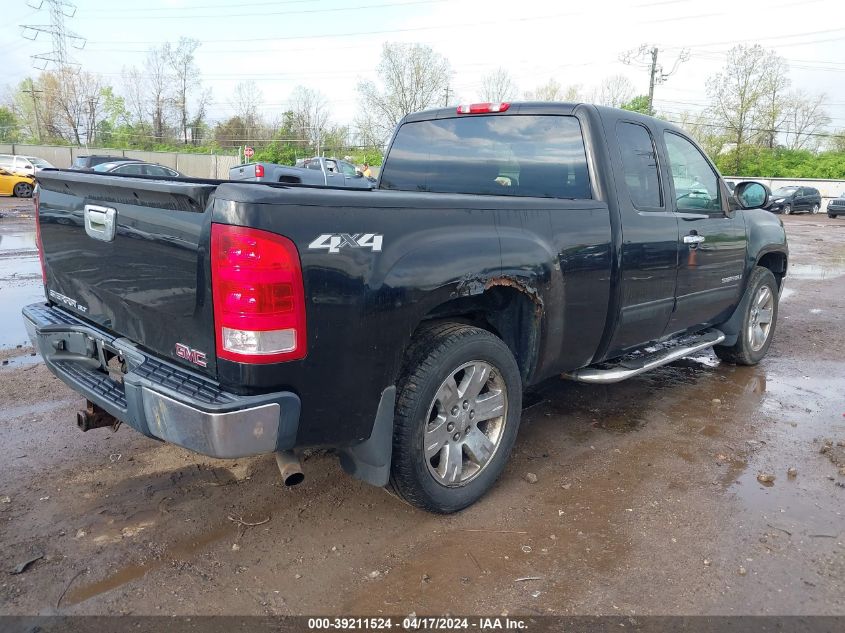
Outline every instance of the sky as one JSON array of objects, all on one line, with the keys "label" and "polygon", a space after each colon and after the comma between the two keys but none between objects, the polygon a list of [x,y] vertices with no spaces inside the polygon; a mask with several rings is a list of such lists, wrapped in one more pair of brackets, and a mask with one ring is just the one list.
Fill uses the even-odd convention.
[{"label": "sky", "polygon": [[[554,78],[563,85],[580,84],[587,93],[609,75],[625,74],[640,94],[648,93],[648,69],[619,61],[622,54],[646,44],[660,48],[659,59],[668,70],[685,47],[691,55],[655,93],[655,108],[669,116],[702,110],[706,104],[705,80],[724,66],[727,52],[734,44],[760,44],[787,59],[793,89],[826,94],[831,130],[845,129],[845,4],[840,0],[655,0],[570,2],[546,0],[285,0],[256,0],[240,3],[224,0],[76,0],[74,17],[66,19],[66,28],[86,39],[82,51],[69,47],[71,57],[88,71],[98,73],[120,89],[122,68],[143,65],[148,48],[186,36],[200,40],[197,61],[203,84],[212,89],[211,121],[224,119],[233,113],[232,94],[239,81],[253,80],[261,94],[263,114],[272,121],[283,112],[292,89],[300,84],[324,93],[334,121],[345,125],[355,118],[358,105],[356,86],[362,80],[373,79],[384,42],[413,42],[427,44],[450,61],[452,73],[450,104],[478,101],[482,77],[500,66],[509,71],[522,93]],[[21,25],[50,23],[47,9],[35,10],[36,0],[1,0],[6,10],[0,29],[0,90],[36,73],[31,56],[53,50],[49,36],[41,34],[33,41],[23,38]]]}]

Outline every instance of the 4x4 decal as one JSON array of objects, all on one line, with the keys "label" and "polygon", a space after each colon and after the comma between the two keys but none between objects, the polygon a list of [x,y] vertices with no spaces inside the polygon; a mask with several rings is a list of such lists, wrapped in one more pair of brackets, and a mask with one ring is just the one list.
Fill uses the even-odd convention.
[{"label": "4x4 decal", "polygon": [[369,248],[374,252],[381,252],[382,248],[383,235],[370,233],[354,234],[341,233],[339,234],[322,234],[312,241],[309,245],[309,249],[324,249],[331,253],[339,253],[341,248],[347,247],[354,248]]}]

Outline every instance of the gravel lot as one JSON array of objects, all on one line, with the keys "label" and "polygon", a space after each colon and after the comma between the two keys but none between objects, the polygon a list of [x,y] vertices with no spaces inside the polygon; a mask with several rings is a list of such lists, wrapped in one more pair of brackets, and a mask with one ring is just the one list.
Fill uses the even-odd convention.
[{"label": "gravel lot", "polygon": [[[208,459],[146,438],[127,428],[79,433],[74,414],[85,402],[51,375],[31,354],[19,317],[20,305],[43,297],[34,242],[31,205],[25,201],[0,198],[0,407],[5,414],[0,425],[0,614],[390,614],[427,613],[546,614],[845,614],[845,339],[841,320],[845,301],[845,220],[822,216],[786,216],[792,260],[770,357],[754,369],[725,366],[708,353],[617,385],[593,387],[554,379],[540,387],[525,412],[516,450],[498,486],[477,505],[455,516],[441,517],[423,513],[343,474],[333,455],[321,451],[307,455],[305,484],[289,490],[282,485],[272,456],[229,461]],[[17,576],[6,573],[36,552],[45,555]],[[759,474],[775,475],[771,485],[758,483]]]}]

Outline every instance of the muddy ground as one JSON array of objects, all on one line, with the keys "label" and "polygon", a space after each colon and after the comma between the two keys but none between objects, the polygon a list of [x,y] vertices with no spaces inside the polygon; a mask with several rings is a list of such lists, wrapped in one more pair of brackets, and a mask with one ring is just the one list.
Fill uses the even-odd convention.
[{"label": "muddy ground", "polygon": [[[589,386],[558,380],[544,384],[526,412],[515,452],[498,486],[478,504],[456,516],[433,516],[405,506],[382,491],[346,477],[331,454],[315,453],[305,461],[306,483],[292,489],[283,488],[272,456],[219,462],[150,440],[127,428],[80,433],[75,426],[75,412],[85,403],[32,358],[16,314],[22,301],[41,292],[29,205],[0,200],[0,327],[2,334],[0,377],[0,614],[380,614],[437,613],[538,614],[845,614],[845,447],[836,444],[845,440],[845,221],[819,216],[786,217],[793,263],[783,296],[776,337],[769,356],[756,368],[739,368],[721,364],[708,354],[614,386]],[[7,573],[34,553],[45,555],[17,576]],[[775,475],[772,485],[757,482],[760,473]]]}]

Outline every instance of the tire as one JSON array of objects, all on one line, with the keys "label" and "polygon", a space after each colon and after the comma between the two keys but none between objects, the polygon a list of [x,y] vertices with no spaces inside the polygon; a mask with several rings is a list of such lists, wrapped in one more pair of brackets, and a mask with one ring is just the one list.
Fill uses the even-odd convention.
[{"label": "tire", "polygon": [[[393,449],[389,486],[397,496],[418,508],[437,513],[452,513],[471,505],[491,488],[503,470],[517,435],[521,414],[522,385],[518,367],[513,355],[503,341],[485,330],[457,323],[446,323],[427,327],[418,333],[406,356],[405,368],[398,384],[398,394],[394,422]],[[476,409],[486,405],[488,410],[476,415]]]},{"label": "tire", "polygon": [[819,204],[815,204],[812,206],[811,213],[814,214],[818,214],[820,210],[820,206]]},{"label": "tire", "polygon": [[33,191],[33,186],[30,184],[25,182],[21,182],[14,186],[13,192],[16,197],[24,198],[28,198],[32,197]]},{"label": "tire", "polygon": [[[715,346],[714,351],[721,360],[738,365],[756,365],[767,353],[773,338],[777,321],[778,303],[778,288],[776,280],[772,272],[766,268],[758,266],[752,272],[747,291],[750,299],[746,307],[739,336],[735,344],[731,346]],[[759,331],[753,324],[759,325]],[[768,324],[763,320],[769,318]]]},{"label": "tire", "polygon": [[827,214],[830,219],[835,219],[837,216],[838,215],[828,212]]},{"label": "tire", "polygon": [[792,213],[792,209],[791,205],[787,204],[788,205],[784,205],[782,213],[785,215],[789,215]]}]

